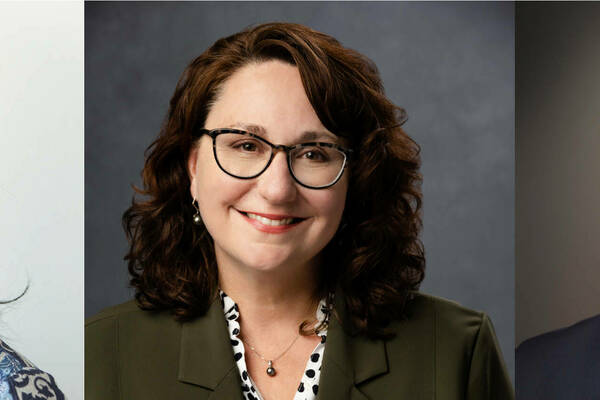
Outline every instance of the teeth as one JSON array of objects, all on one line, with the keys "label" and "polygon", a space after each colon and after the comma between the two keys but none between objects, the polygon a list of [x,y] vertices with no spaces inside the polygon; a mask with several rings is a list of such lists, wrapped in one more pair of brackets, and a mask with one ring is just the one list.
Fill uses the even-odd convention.
[{"label": "teeth", "polygon": [[265,225],[276,226],[285,225],[290,224],[293,220],[293,218],[288,218],[280,220],[273,220],[257,215],[251,213],[247,213],[248,217],[257,220]]}]

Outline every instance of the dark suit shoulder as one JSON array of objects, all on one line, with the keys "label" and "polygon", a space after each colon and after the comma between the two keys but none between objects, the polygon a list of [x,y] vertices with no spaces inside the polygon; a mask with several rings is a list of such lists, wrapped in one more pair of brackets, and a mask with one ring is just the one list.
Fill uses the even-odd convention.
[{"label": "dark suit shoulder", "polygon": [[[600,355],[600,347],[597,343],[597,339],[600,335],[600,315],[579,322],[567,327],[542,334],[526,340],[519,345],[516,352],[516,361],[522,366],[528,368],[540,368],[545,369],[545,365],[549,362],[553,364],[560,360],[562,363],[577,364],[583,363],[583,360],[591,355],[595,357]],[[595,353],[590,351],[595,345]]]},{"label": "dark suit shoulder", "polygon": [[597,379],[600,369],[600,315],[582,321],[568,327],[549,332],[529,339],[519,345],[516,352],[516,366],[517,398],[523,399],[546,398],[550,399],[577,398],[598,398],[600,394],[600,383]]},{"label": "dark suit shoulder", "polygon": [[571,347],[575,345],[583,345],[594,338],[600,337],[600,315],[589,318],[567,327],[542,334],[526,340],[518,347],[518,353],[545,353],[548,351],[564,348],[566,346]]}]

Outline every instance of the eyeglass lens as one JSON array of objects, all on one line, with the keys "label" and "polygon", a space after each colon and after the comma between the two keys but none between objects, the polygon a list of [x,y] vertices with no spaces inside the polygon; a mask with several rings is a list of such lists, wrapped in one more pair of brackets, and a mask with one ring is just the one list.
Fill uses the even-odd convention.
[{"label": "eyeglass lens", "polygon": [[[271,158],[272,148],[267,143],[247,135],[235,133],[225,133],[215,136],[215,152],[219,165],[229,174],[242,178],[254,177],[263,171]],[[337,149],[324,146],[314,145],[306,146],[302,145],[297,147],[290,152],[291,168],[296,179],[304,185],[312,187],[326,186],[334,182],[343,170],[345,161],[345,154]]]}]

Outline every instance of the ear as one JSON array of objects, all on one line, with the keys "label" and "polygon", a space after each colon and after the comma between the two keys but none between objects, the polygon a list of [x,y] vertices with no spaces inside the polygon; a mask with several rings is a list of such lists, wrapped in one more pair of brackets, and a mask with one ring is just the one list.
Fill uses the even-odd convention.
[{"label": "ear", "polygon": [[197,199],[197,187],[198,183],[197,174],[197,168],[199,152],[199,145],[194,145],[190,151],[187,162],[187,170],[190,182],[190,191],[192,198]]}]

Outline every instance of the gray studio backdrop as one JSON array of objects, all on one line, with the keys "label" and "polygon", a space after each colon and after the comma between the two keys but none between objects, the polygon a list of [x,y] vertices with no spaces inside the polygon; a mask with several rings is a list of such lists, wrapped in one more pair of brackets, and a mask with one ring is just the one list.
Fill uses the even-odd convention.
[{"label": "gray studio backdrop", "polygon": [[516,195],[516,297],[517,344],[530,337],[566,326],[600,313],[600,55],[597,44],[600,33],[600,3],[527,3],[517,5],[517,70]]},{"label": "gray studio backdrop", "polygon": [[127,246],[119,220],[132,198],[131,184],[139,184],[144,151],[157,134],[179,75],[187,64],[219,38],[236,32],[251,24],[272,21],[297,22],[334,36],[344,44],[365,54],[378,64],[389,98],[409,112],[407,131],[422,147],[424,186],[424,240],[427,260],[427,275],[421,290],[488,313],[492,317],[511,375],[514,369],[514,10],[512,3],[273,2],[125,3],[110,2],[85,4],[85,140],[85,263],[85,310],[88,317],[105,307],[131,299],[124,256]]}]

